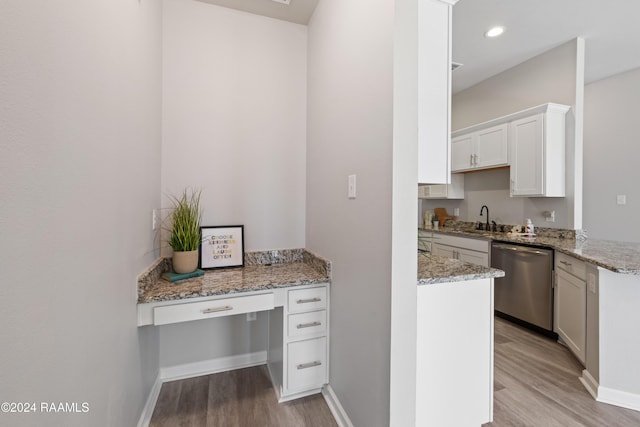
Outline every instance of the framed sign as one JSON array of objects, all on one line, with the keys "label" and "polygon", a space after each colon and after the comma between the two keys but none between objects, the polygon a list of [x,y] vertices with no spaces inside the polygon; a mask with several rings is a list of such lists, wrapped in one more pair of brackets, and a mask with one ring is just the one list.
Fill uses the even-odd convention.
[{"label": "framed sign", "polygon": [[244,240],[243,225],[235,226],[207,226],[201,227],[201,234],[200,257],[199,268],[204,269],[208,269],[228,267],[242,267],[244,264]]}]

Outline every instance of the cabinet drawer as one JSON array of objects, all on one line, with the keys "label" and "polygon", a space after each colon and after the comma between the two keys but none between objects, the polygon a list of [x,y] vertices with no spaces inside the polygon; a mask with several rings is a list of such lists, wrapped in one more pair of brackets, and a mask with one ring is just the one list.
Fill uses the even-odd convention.
[{"label": "cabinet drawer", "polygon": [[288,294],[288,309],[289,313],[312,311],[326,308],[327,291],[326,287],[315,287],[317,288],[312,288],[297,290],[290,290]]},{"label": "cabinet drawer", "polygon": [[293,390],[310,389],[320,387],[326,383],[327,370],[326,361],[326,337],[313,339],[304,341],[293,342],[288,344],[288,389]]},{"label": "cabinet drawer", "polygon": [[583,280],[586,280],[586,263],[577,259],[562,253],[556,252],[556,268],[563,270]]},{"label": "cabinet drawer", "polygon": [[274,308],[274,296],[272,292],[267,294],[262,294],[238,297],[218,299],[194,303],[185,303],[156,307],[154,310],[154,325],[159,325],[233,315],[257,311],[270,310]]},{"label": "cabinet drawer", "polygon": [[287,333],[289,338],[296,338],[304,336],[308,336],[326,333],[326,322],[327,314],[326,310],[321,310],[319,311],[288,315],[288,326]]}]

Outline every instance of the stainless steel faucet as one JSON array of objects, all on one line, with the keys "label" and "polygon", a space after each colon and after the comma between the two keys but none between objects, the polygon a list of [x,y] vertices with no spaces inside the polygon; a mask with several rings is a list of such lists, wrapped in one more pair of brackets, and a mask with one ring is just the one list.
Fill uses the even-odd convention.
[{"label": "stainless steel faucet", "polygon": [[486,209],[486,219],[485,230],[489,231],[490,229],[489,212],[489,208],[485,205],[484,205],[481,207],[480,216],[483,216],[483,210]]}]

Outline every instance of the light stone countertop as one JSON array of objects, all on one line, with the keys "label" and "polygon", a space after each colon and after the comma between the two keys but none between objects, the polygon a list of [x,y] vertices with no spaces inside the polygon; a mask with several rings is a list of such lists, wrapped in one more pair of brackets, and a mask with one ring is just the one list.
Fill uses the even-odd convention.
[{"label": "light stone countertop", "polygon": [[465,281],[489,278],[503,277],[506,274],[501,270],[468,263],[460,260],[451,259],[431,254],[418,254],[418,285],[424,285],[440,283],[445,283]]},{"label": "light stone countertop", "polygon": [[[245,267],[207,270],[204,276],[171,283],[161,278],[162,273],[171,269],[171,262],[169,258],[161,258],[138,277],[138,304],[200,297],[207,296],[232,294],[284,287],[298,286],[330,282],[331,269],[330,262],[304,249],[286,250],[245,253]],[[276,258],[272,257],[272,252],[277,252]]]},{"label": "light stone countertop", "polygon": [[[469,237],[511,243],[517,243],[554,249],[560,252],[611,271],[624,274],[640,275],[640,243],[612,241],[586,238],[582,239],[571,238],[566,236],[566,230],[558,230],[556,234],[552,229],[546,229],[534,237],[527,237],[508,233],[477,231],[462,227],[458,229],[448,227],[434,232],[464,237]],[[433,230],[420,230],[429,233]]]}]

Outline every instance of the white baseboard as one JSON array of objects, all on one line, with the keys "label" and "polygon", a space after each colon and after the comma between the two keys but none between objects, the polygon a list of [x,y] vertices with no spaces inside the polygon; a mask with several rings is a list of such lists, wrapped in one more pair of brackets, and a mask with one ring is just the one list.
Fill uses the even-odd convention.
[{"label": "white baseboard", "polygon": [[258,352],[213,359],[197,362],[160,368],[157,378],[149,394],[138,423],[138,427],[148,427],[163,383],[165,382],[211,374],[265,364],[267,360],[267,351]]},{"label": "white baseboard", "polygon": [[582,372],[582,376],[579,379],[583,385],[592,396],[594,399],[598,400],[598,390],[599,386],[598,383],[592,375],[585,368]]},{"label": "white baseboard", "polygon": [[598,394],[597,401],[638,411],[640,411],[640,395],[609,388],[600,386],[598,389]]},{"label": "white baseboard", "polygon": [[267,351],[258,352],[213,359],[197,362],[160,368],[160,378],[164,382],[206,375],[265,364],[267,361]]},{"label": "white baseboard", "polygon": [[348,416],[346,412],[340,403],[335,393],[328,383],[322,390],[322,394],[339,427],[354,427]]},{"label": "white baseboard", "polygon": [[158,398],[161,390],[162,382],[160,375],[158,375],[149,393],[148,397],[137,425],[139,427],[148,427]]}]

